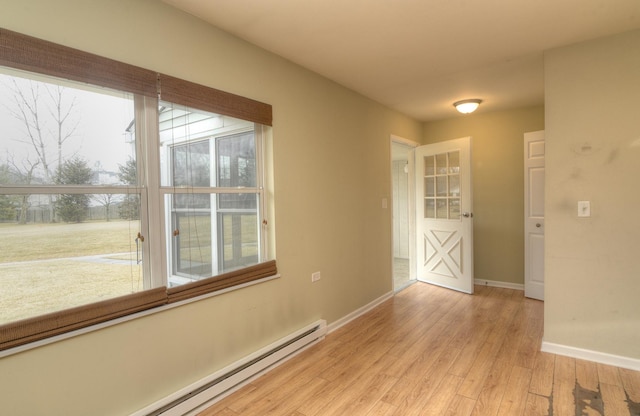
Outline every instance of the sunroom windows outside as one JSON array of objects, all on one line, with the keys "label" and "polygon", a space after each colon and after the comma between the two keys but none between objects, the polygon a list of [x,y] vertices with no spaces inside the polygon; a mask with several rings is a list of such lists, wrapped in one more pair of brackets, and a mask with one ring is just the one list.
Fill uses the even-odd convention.
[{"label": "sunroom windows outside", "polygon": [[165,195],[165,224],[171,237],[168,241],[167,253],[170,287],[255,264],[263,260],[261,216],[260,212],[263,200],[262,171],[262,126],[247,121],[197,110],[165,102],[160,102],[160,155],[162,170],[162,191]]},{"label": "sunroom windows outside", "polygon": [[[0,282],[1,324],[87,304],[156,287],[180,285],[264,261],[262,151],[262,126],[251,122],[164,102],[124,92],[2,67],[0,71],[0,119],[0,242]],[[156,129],[138,128],[149,123],[157,123]],[[162,241],[150,244],[154,235]],[[149,214],[159,207],[161,215]]]}]

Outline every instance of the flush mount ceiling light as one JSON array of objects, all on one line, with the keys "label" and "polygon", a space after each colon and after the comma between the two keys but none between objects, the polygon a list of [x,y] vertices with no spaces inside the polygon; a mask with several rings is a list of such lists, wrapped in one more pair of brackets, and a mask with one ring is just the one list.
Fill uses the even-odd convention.
[{"label": "flush mount ceiling light", "polygon": [[454,106],[460,113],[467,114],[471,113],[477,109],[479,105],[483,101],[480,99],[468,99],[454,102]]}]

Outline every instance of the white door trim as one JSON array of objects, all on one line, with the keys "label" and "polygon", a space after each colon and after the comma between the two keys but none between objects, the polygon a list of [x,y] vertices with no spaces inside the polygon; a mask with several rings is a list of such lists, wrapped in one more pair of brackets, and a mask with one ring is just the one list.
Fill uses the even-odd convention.
[{"label": "white door trim", "polygon": [[[408,158],[408,182],[409,230],[409,281],[416,281],[416,248],[414,243],[416,238],[415,229],[415,185],[414,162],[414,150],[410,150]],[[398,144],[406,146],[414,149],[419,146],[419,143],[406,139],[396,135],[390,135],[389,149],[390,153],[389,161],[392,166],[393,160],[393,145]],[[393,217],[395,208],[392,203],[390,212],[391,216],[392,232],[391,254],[392,264],[393,265],[394,252],[393,241]],[[393,183],[391,182],[391,187],[389,195],[393,195]],[[393,270],[391,278],[393,283]]]}]

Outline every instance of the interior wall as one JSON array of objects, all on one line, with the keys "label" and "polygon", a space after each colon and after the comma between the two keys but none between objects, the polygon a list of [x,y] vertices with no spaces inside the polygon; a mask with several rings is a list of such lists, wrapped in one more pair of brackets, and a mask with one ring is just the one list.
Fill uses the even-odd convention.
[{"label": "interior wall", "polygon": [[[640,259],[638,255],[640,219],[636,212],[640,202],[640,119],[636,99],[640,94],[640,30],[549,51],[545,56],[546,143],[545,246],[545,342],[627,357],[640,359]],[[591,217],[578,218],[577,201],[591,201]]]},{"label": "interior wall", "polygon": [[[391,268],[391,213],[381,205],[382,198],[391,199],[389,136],[396,135],[419,142],[423,125],[274,55],[243,42],[157,0],[20,0],[0,0],[0,26],[5,28],[214,87],[273,105],[272,152],[274,193],[273,197],[276,256],[281,278],[19,353],[0,358],[0,387],[3,413],[15,415],[50,414],[78,415],[97,414],[129,414],[204,377],[291,332],[320,318],[333,322],[392,291]],[[321,271],[322,280],[311,284],[311,273]]]},{"label": "interior wall", "polygon": [[524,285],[524,159],[523,147],[524,133],[545,129],[544,107],[538,106],[505,111],[459,115],[450,119],[424,124],[424,144],[471,136],[472,181],[473,191],[474,278],[519,285]]}]

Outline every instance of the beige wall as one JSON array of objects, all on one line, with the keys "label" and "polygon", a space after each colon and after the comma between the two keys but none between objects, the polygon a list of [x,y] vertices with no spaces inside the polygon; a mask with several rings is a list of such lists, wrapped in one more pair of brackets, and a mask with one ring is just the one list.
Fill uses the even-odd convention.
[{"label": "beige wall", "polygon": [[468,136],[472,136],[472,162],[474,231],[474,278],[479,279],[519,284],[524,284],[524,209],[523,148],[524,132],[544,130],[544,108],[541,106],[505,111],[464,115],[441,121],[424,124],[424,143],[429,143]]},{"label": "beige wall", "polygon": [[[20,0],[0,0],[0,26],[256,99],[274,105],[273,143],[276,245],[279,279],[0,359],[0,400],[3,414],[62,414],[67,415],[128,414],[205,376],[304,325],[321,318],[333,322],[391,291],[391,210],[381,208],[381,198],[391,199],[389,135],[393,134],[419,142],[422,135],[421,124],[264,51],[246,44],[156,0]],[[316,271],[322,272],[322,280],[312,284],[309,276]]]},{"label": "beige wall", "polygon": [[[640,202],[640,113],[636,98],[640,97],[640,30],[617,36],[579,44],[550,51],[545,56],[546,145],[545,330],[545,342],[640,359],[640,217],[637,213]],[[577,218],[577,202],[581,200],[591,200],[592,217]]]}]

